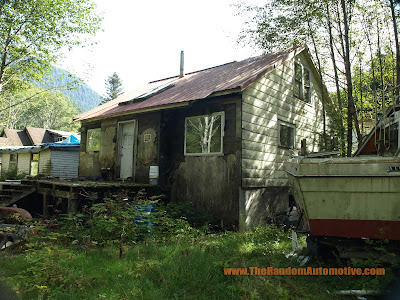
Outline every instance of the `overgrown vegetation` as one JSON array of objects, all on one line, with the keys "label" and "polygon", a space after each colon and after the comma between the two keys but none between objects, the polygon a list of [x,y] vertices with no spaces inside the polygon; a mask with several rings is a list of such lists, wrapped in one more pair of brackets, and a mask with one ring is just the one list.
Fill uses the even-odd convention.
[{"label": "overgrown vegetation", "polygon": [[8,170],[1,171],[0,176],[0,181],[11,180],[20,180],[25,178],[28,174],[24,172],[20,173],[19,174],[16,166],[13,167],[9,167]]},{"label": "overgrown vegetation", "polygon": [[[108,197],[103,203],[97,203],[90,207],[84,207],[81,213],[73,215],[60,215],[53,219],[37,223],[25,244],[16,249],[3,251],[0,265],[1,275],[22,299],[248,299],[293,299],[297,298],[318,299],[333,296],[326,293],[340,289],[385,289],[393,278],[389,268],[385,276],[264,276],[224,275],[223,267],[273,267],[299,267],[299,260],[290,258],[291,242],[286,232],[273,226],[257,228],[250,232],[212,232],[206,224],[209,220],[206,214],[195,215],[191,204],[171,204],[166,206],[156,202],[158,197],[150,198],[143,193],[137,193],[133,206],[123,194]],[[326,263],[314,258],[307,266],[318,267],[336,266],[345,267],[339,262]],[[145,213],[152,208],[151,214]],[[188,212],[188,217],[183,216]]]}]

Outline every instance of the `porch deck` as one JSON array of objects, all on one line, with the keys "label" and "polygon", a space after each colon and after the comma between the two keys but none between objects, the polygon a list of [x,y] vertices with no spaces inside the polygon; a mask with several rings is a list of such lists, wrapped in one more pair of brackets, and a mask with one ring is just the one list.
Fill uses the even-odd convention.
[{"label": "porch deck", "polygon": [[70,213],[76,212],[79,207],[85,204],[85,202],[94,201],[99,199],[103,199],[106,194],[111,194],[125,191],[128,195],[133,197],[139,191],[144,189],[149,197],[164,194],[168,197],[170,189],[169,188],[156,185],[135,183],[118,181],[85,181],[37,179],[25,179],[21,181],[21,186],[27,186],[31,189],[33,188],[35,193],[41,195],[43,210],[43,216],[48,216],[52,213],[48,208],[60,203],[65,203],[65,207],[64,211]]}]

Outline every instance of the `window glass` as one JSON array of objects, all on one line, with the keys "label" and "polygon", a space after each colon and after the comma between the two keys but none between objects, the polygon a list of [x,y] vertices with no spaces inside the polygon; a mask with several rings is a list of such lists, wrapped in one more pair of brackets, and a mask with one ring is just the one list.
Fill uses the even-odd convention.
[{"label": "window glass", "polygon": [[279,125],[279,146],[285,147],[288,148],[294,148],[295,144],[295,125],[287,123],[280,122]]},{"label": "window glass", "polygon": [[89,129],[87,132],[87,150],[100,150],[100,146],[101,130],[102,129],[99,128],[95,129]]},{"label": "window glass", "polygon": [[223,154],[223,142],[222,142],[224,122],[224,112],[209,115],[192,117],[186,118],[185,127],[185,154],[191,155],[212,154]]},{"label": "window glass", "polygon": [[310,72],[308,69],[304,68],[304,100],[307,100],[305,101],[310,102],[311,100],[311,83]]},{"label": "window glass", "polygon": [[10,154],[10,163],[16,163],[17,161],[17,154]]},{"label": "window glass", "polygon": [[37,176],[38,174],[38,168],[39,154],[37,153],[32,153],[31,167],[30,174],[32,176]]},{"label": "window glass", "polygon": [[296,63],[295,64],[295,76],[294,91],[294,95],[299,98],[302,98],[302,79],[303,75],[302,74],[302,68],[300,64]]},{"label": "window glass", "polygon": [[303,100],[310,103],[311,101],[311,74],[310,70],[305,67],[301,64],[295,61],[294,66],[294,83],[293,92],[294,96]]},{"label": "window glass", "polygon": [[14,153],[15,154],[10,154],[9,169],[10,172],[17,172],[17,164],[18,154]]}]

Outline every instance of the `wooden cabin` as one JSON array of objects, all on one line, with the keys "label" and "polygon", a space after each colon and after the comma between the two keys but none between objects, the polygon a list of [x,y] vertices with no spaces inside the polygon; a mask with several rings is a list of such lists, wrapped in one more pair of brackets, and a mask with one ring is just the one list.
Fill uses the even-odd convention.
[{"label": "wooden cabin", "polygon": [[191,201],[199,208],[207,211],[227,224],[245,228],[264,223],[269,216],[287,209],[289,204],[287,175],[284,171],[284,164],[287,159],[299,153],[301,140],[307,138],[308,152],[317,151],[322,132],[322,85],[307,48],[303,46],[219,66],[152,82],[145,86],[123,95],[75,118],[82,122],[79,170],[79,176],[94,177],[106,172],[114,179],[130,179],[138,183],[152,183],[170,187],[172,201]]},{"label": "wooden cabin", "polygon": [[76,133],[31,127],[27,127],[23,130],[4,129],[0,142],[1,163],[1,172],[6,173],[13,170],[18,174],[23,174],[33,176],[41,175],[48,177],[57,177],[61,179],[78,178],[79,150],[79,138]]}]

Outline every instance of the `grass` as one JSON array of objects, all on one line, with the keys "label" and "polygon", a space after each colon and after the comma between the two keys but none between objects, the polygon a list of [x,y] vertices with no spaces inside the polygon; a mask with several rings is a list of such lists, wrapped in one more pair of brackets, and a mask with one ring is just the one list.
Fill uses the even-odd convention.
[{"label": "grass", "polygon": [[[384,276],[226,276],[223,272],[223,267],[297,267],[299,262],[286,257],[290,251],[291,243],[286,234],[274,227],[259,228],[252,232],[230,232],[209,234],[191,233],[172,236],[167,239],[147,240],[127,246],[124,257],[119,260],[119,250],[115,247],[106,247],[92,246],[87,249],[79,245],[64,246],[58,242],[34,249],[15,251],[3,251],[0,261],[0,275],[8,283],[21,299],[295,299],[299,298],[310,299],[334,298],[326,292],[341,289],[361,289],[380,288],[385,289],[392,279],[390,271]],[[307,266],[319,267],[328,265],[314,258]],[[333,264],[340,267],[340,261]]]}]

